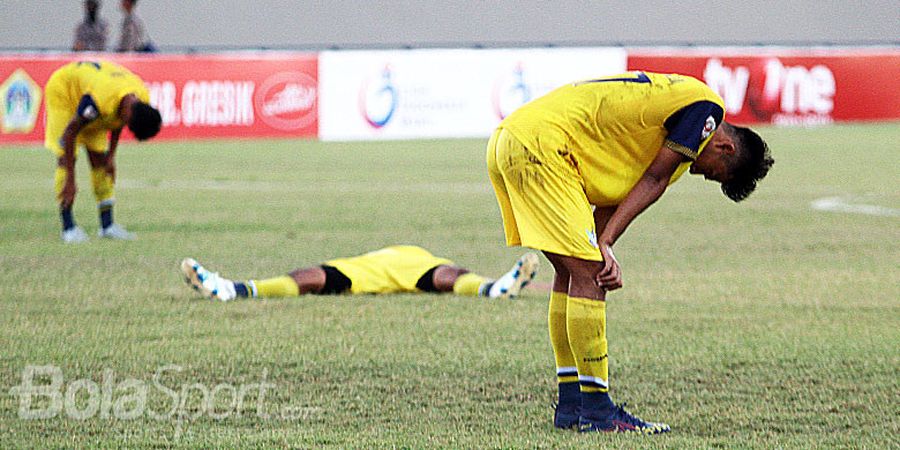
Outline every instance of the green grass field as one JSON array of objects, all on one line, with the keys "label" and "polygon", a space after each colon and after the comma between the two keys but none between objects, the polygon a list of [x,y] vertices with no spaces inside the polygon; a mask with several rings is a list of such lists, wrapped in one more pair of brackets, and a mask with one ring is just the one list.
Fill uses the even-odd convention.
[{"label": "green grass field", "polygon": [[[0,448],[204,447],[404,448],[900,448],[900,188],[899,124],[798,129],[763,128],[777,163],[753,197],[738,205],[726,200],[715,185],[687,175],[630,228],[616,248],[625,276],[625,288],[610,295],[608,311],[613,396],[643,418],[671,423],[674,432],[663,436],[580,435],[551,428],[555,385],[553,360],[546,329],[546,292],[534,288],[512,303],[451,296],[323,297],[220,303],[200,299],[183,284],[176,267],[183,257],[192,256],[229,277],[271,276],[337,256],[347,256],[395,243],[415,243],[488,276],[503,273],[523,250],[504,248],[499,213],[485,173],[482,140],[349,143],[278,141],[124,144],[119,156],[117,219],[139,235],[137,242],[92,241],[76,247],[61,244],[52,191],[53,158],[41,148],[3,148],[0,197]],[[20,417],[23,377],[28,366],[55,366],[62,377],[55,418]],[[77,219],[93,237],[98,225],[84,158],[78,161]],[[882,215],[816,211],[811,201],[838,196],[841,203],[879,206]],[[50,396],[34,395],[29,411],[53,408]],[[538,281],[548,283],[553,275],[545,260]],[[246,389],[241,409],[233,401],[242,384]],[[51,385],[46,370],[33,384]],[[214,399],[211,411],[203,400],[204,390]]]}]

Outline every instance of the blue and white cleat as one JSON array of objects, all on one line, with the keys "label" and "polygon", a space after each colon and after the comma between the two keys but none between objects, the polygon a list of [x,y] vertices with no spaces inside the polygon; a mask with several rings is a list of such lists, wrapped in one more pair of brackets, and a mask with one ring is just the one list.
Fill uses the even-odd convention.
[{"label": "blue and white cleat", "polygon": [[658,423],[648,422],[628,412],[623,408],[627,405],[623,403],[620,405],[616,405],[614,410],[605,417],[601,418],[597,418],[582,416],[579,419],[578,428],[579,432],[612,432],[633,433],[649,435],[669,432],[672,429],[666,423]]},{"label": "blue and white cleat", "polygon": [[511,299],[517,297],[522,289],[530,283],[536,275],[539,264],[539,259],[536,253],[526,253],[520,257],[513,268],[494,282],[491,286],[488,292],[488,297],[493,298],[507,298]]},{"label": "blue and white cleat", "polygon": [[105,228],[101,228],[98,232],[98,236],[102,238],[117,240],[136,240],[136,235],[128,231],[122,226],[116,223],[114,223],[109,226]]},{"label": "blue and white cleat", "polygon": [[181,263],[181,271],[184,276],[185,282],[211,300],[229,301],[237,297],[233,281],[223,278],[216,272],[210,272],[192,258],[186,258]]},{"label": "blue and white cleat", "polygon": [[64,243],[69,244],[76,244],[85,242],[89,239],[87,234],[81,227],[75,226],[75,227],[65,230],[61,232],[61,238]]}]

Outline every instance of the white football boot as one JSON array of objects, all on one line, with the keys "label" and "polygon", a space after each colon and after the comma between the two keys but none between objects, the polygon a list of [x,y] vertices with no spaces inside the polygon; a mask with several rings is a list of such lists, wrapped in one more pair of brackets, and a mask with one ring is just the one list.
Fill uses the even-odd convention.
[{"label": "white football boot", "polygon": [[87,233],[80,227],[77,226],[61,232],[61,238],[64,243],[69,244],[74,244],[86,242],[89,239]]},{"label": "white football boot", "polygon": [[533,280],[537,272],[539,265],[539,259],[536,253],[526,253],[519,258],[513,268],[498,279],[492,284],[488,292],[489,298],[507,298],[511,299],[517,297],[522,289]]},{"label": "white football boot", "polygon": [[236,297],[234,282],[222,277],[216,272],[211,272],[206,269],[195,260],[191,258],[186,258],[181,263],[181,270],[187,283],[206,297],[213,300],[230,301]]},{"label": "white football boot", "polygon": [[122,226],[117,223],[114,223],[109,226],[105,228],[98,230],[98,236],[102,238],[118,240],[136,240],[136,235],[128,231]]}]

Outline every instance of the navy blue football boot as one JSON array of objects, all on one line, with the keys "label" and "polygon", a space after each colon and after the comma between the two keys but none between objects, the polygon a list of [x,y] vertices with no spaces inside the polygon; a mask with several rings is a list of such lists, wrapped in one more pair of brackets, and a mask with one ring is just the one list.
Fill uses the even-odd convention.
[{"label": "navy blue football boot", "polygon": [[585,416],[580,416],[578,423],[579,432],[620,432],[646,434],[648,435],[669,432],[671,429],[668,424],[648,422],[627,412],[624,408],[626,404],[617,405],[606,417],[601,418]]},{"label": "navy blue football boot", "polygon": [[573,405],[563,405],[553,404],[554,412],[554,427],[561,429],[573,429],[579,427],[580,407]]}]

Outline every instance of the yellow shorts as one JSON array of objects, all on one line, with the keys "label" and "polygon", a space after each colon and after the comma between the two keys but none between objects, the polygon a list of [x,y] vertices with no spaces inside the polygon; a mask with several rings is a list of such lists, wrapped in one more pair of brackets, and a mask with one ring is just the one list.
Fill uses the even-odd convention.
[{"label": "yellow shorts", "polygon": [[[64,154],[64,149],[61,141],[65,130],[75,113],[79,99],[69,99],[64,79],[52,75],[45,88],[46,112],[45,147],[61,158]],[[108,137],[108,130],[87,128],[81,130],[76,139],[75,152],[74,157],[78,157],[78,147],[83,144],[89,152],[104,153],[107,147]]]},{"label": "yellow shorts", "polygon": [[351,280],[350,292],[354,294],[379,294],[405,292],[418,292],[416,285],[421,277],[432,268],[441,265],[454,265],[452,261],[434,256],[426,250],[417,246],[399,245],[385,248],[354,257],[334,259],[323,263],[323,265],[334,267]]},{"label": "yellow shorts", "polygon": [[580,174],[569,159],[557,153],[556,149],[528,149],[506,129],[498,128],[489,140],[487,151],[487,162],[490,178],[500,207],[508,247],[519,245],[553,253],[588,260],[603,261],[598,248],[592,207],[586,196]]}]

